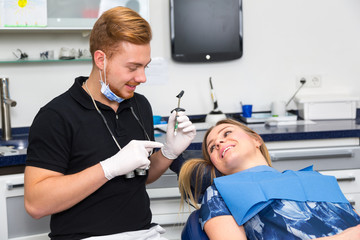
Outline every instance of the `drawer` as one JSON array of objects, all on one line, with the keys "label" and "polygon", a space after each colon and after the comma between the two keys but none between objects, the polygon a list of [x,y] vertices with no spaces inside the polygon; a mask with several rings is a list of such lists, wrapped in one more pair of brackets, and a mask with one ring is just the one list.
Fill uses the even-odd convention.
[{"label": "drawer", "polygon": [[152,222],[158,223],[165,226],[181,224],[185,223],[188,217],[193,209],[188,208],[188,205],[184,205],[184,209],[180,209],[180,194],[178,188],[163,188],[159,189],[149,189],[147,190],[150,197],[150,206],[153,216]]},{"label": "drawer", "polygon": [[314,169],[320,171],[330,171],[347,170],[360,169],[360,146],[345,146],[343,147],[333,147],[311,148],[295,149],[273,150],[269,151],[274,168],[280,171],[289,170],[299,170],[308,166],[313,165]]},{"label": "drawer", "polygon": [[180,207],[180,198],[175,199],[151,200],[150,206],[153,216],[153,220],[151,221],[161,224],[180,224],[185,223],[193,209],[191,209],[186,205],[183,210]]},{"label": "drawer", "polygon": [[151,200],[150,204],[150,208],[151,208],[153,214],[166,214],[179,213],[180,211],[180,198],[175,198],[173,199],[167,199]]},{"label": "drawer", "polygon": [[338,182],[341,189],[344,194],[349,193],[360,193],[360,169],[353,169],[351,170],[347,170],[327,171],[321,171],[322,174],[327,175],[335,176]]},{"label": "drawer", "polygon": [[147,189],[160,188],[178,188],[178,182],[176,173],[172,172],[169,168],[159,179],[152,183],[147,185]]}]

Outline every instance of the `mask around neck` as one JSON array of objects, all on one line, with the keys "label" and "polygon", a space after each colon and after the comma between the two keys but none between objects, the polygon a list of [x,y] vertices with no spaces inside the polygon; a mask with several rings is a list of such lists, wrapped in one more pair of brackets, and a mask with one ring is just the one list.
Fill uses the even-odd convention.
[{"label": "mask around neck", "polygon": [[101,72],[102,72],[99,68],[100,80],[101,88],[101,92],[105,97],[111,101],[115,101],[119,103],[121,103],[124,99],[118,96],[114,93],[113,93],[109,87],[109,84],[106,84],[106,57],[104,54],[104,81],[103,81]]}]

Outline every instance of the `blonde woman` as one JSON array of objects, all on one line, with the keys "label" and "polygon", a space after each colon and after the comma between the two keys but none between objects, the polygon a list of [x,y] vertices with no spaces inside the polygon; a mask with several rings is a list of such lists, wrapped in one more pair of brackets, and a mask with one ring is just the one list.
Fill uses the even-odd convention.
[{"label": "blonde woman", "polygon": [[[197,201],[200,195],[201,181],[205,172],[210,172],[213,184],[205,191],[199,213],[199,220],[203,229],[210,239],[267,239],[313,239],[317,238],[336,239],[360,239],[360,218],[342,193],[334,177],[321,175],[310,168],[300,171],[287,171],[280,173],[271,167],[271,161],[266,147],[261,137],[254,131],[236,121],[228,119],[217,122],[215,127],[209,129],[205,135],[203,143],[203,153],[204,159],[191,159],[184,163],[179,176],[179,185],[183,200],[199,208]],[[215,178],[215,169],[221,172],[224,176]],[[196,181],[192,183],[191,179],[195,177]]]}]

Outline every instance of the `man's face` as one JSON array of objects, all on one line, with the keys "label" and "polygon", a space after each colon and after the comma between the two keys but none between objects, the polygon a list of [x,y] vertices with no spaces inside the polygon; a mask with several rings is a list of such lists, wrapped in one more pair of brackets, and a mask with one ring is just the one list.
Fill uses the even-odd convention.
[{"label": "man's face", "polygon": [[127,42],[122,42],[119,47],[120,51],[112,55],[111,59],[107,59],[106,68],[106,84],[109,84],[110,89],[118,96],[122,98],[127,99],[133,97],[136,86],[142,83],[146,82],[145,69],[151,61],[150,55],[151,51],[150,48],[150,44],[141,45],[137,45]]}]

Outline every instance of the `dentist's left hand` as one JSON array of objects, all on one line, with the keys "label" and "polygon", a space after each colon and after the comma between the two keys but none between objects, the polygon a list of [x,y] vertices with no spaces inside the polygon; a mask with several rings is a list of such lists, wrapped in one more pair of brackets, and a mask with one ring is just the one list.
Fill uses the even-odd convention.
[{"label": "dentist's left hand", "polygon": [[178,118],[177,116],[178,126],[177,133],[175,136],[174,132],[176,117],[176,111],[173,111],[169,118],[168,123],[166,135],[166,141],[164,145],[161,149],[163,156],[169,159],[176,159],[190,144],[194,138],[196,134],[196,128],[185,114],[184,112],[178,112]]}]

